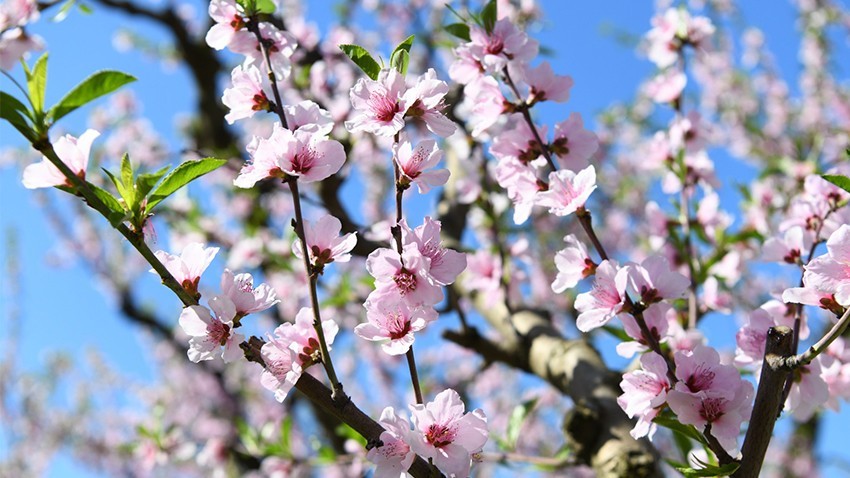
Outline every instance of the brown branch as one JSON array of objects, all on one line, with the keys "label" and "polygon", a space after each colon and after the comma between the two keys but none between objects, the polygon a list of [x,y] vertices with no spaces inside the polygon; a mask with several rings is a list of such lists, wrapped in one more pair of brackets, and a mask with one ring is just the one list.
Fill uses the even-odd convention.
[{"label": "brown branch", "polygon": [[789,327],[781,326],[769,328],[766,340],[764,361],[752,413],[742,449],[741,467],[734,473],[733,478],[754,478],[758,477],[769,444],[773,433],[774,424],[778,417],[783,403],[782,398],[784,385],[791,371],[786,365],[786,361],[792,354],[793,332]]}]

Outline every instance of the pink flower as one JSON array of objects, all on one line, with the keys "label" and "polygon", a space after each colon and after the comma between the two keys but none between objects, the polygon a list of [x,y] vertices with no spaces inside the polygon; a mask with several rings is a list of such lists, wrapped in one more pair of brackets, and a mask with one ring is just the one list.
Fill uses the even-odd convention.
[{"label": "pink flower", "polygon": [[596,177],[595,168],[591,165],[576,174],[569,170],[563,169],[549,174],[549,189],[538,194],[537,203],[542,206],[549,207],[549,212],[558,216],[566,216],[576,211],[579,207],[583,207],[590,195],[596,188]]},{"label": "pink flower", "polygon": [[211,18],[216,22],[207,33],[205,38],[207,45],[217,50],[222,50],[230,44],[236,33],[242,31],[247,33],[245,27],[246,21],[240,9],[234,0],[211,0],[208,11]]},{"label": "pink flower", "polygon": [[681,95],[687,83],[687,77],[683,72],[676,68],[670,68],[658,74],[647,83],[644,88],[647,95],[654,101],[658,103],[670,103],[678,99]]},{"label": "pink flower", "polygon": [[[291,72],[291,63],[290,58],[298,45],[295,39],[289,32],[280,30],[272,24],[267,22],[260,22],[259,27],[260,36],[268,43],[269,56],[271,61],[271,68],[276,76],[275,80],[279,82],[288,78]],[[229,45],[232,51],[246,56],[245,65],[255,65],[262,73],[267,74],[268,70],[265,63],[265,59],[256,36],[246,31],[241,31],[234,36]]]},{"label": "pink flower", "polygon": [[343,147],[339,142],[327,139],[325,135],[302,128],[294,132],[282,127],[279,123],[275,123],[272,135],[267,139],[260,139],[252,155],[252,162],[244,166],[234,182],[235,186],[243,188],[253,187],[260,180],[272,177],[283,178],[296,175],[302,183],[308,183],[322,180],[339,171],[345,160],[345,153]]},{"label": "pink flower", "polygon": [[735,383],[741,380],[739,372],[734,366],[721,364],[718,352],[711,347],[701,345],[694,348],[693,352],[676,352],[674,356],[676,367],[675,375],[680,381],[676,383],[676,389],[688,393],[695,394],[700,392],[713,391],[721,393],[734,389]]},{"label": "pink flower", "polygon": [[447,182],[450,172],[446,169],[426,170],[435,167],[440,161],[442,154],[434,140],[427,139],[419,142],[414,149],[409,141],[403,141],[396,145],[394,158],[399,167],[401,175],[398,182],[403,186],[407,186],[413,183],[417,185],[420,193],[424,194],[434,187],[441,186]]},{"label": "pink flower", "polygon": [[630,294],[639,297],[639,301],[645,304],[649,304],[667,299],[675,299],[683,297],[689,285],[689,280],[683,275],[671,269],[667,260],[663,255],[655,254],[646,259],[639,265],[631,263],[623,267],[627,270],[627,289]]},{"label": "pink flower", "polygon": [[486,416],[479,408],[469,413],[464,413],[465,407],[457,392],[451,389],[447,389],[437,395],[433,401],[423,405],[410,405],[414,430],[409,443],[414,452],[426,459],[430,458],[440,470],[451,476],[464,477],[469,475],[471,454],[478,452],[482,449],[488,438]]},{"label": "pink flower", "polygon": [[803,228],[799,226],[795,226],[786,230],[782,238],[772,237],[765,242],[762,248],[762,260],[773,262],[782,262],[790,264],[801,264],[801,260],[802,254],[807,253],[811,246],[811,238],[809,234],[806,234]]},{"label": "pink flower", "polygon": [[511,62],[520,63],[528,62],[537,55],[538,45],[536,41],[529,39],[527,35],[521,31],[507,18],[502,18],[496,22],[489,35],[484,28],[474,25],[470,29],[471,42],[469,48],[471,56],[479,61],[484,70],[491,73],[498,73]]},{"label": "pink flower", "polygon": [[188,336],[192,336],[189,343],[188,358],[195,363],[212,359],[223,345],[222,357],[225,363],[231,362],[242,355],[239,345],[244,339],[243,335],[233,332],[233,320],[236,315],[236,310],[233,303],[229,298],[222,296],[215,296],[208,302],[216,317],[212,317],[208,308],[197,305],[190,306],[183,309],[178,322]]},{"label": "pink flower", "polygon": [[[650,305],[642,314],[644,320],[651,335],[655,341],[659,343],[665,341],[667,334],[670,322],[677,320],[675,310],[668,304],[662,302]],[[630,314],[623,314],[619,316],[626,334],[634,340],[619,343],[616,347],[618,355],[628,358],[632,357],[635,353],[641,353],[649,349],[648,345],[649,341],[642,331],[635,318]]]},{"label": "pink flower", "polygon": [[374,478],[397,478],[408,470],[416,456],[406,441],[407,437],[411,434],[410,425],[406,419],[397,415],[392,407],[386,407],[382,412],[379,421],[384,430],[378,438],[382,442],[381,446],[370,449],[367,454],[367,459],[376,465],[373,475]]},{"label": "pink flower", "polygon": [[568,289],[576,286],[580,280],[593,274],[596,269],[596,264],[590,259],[589,254],[585,245],[577,239],[575,235],[571,234],[564,237],[564,241],[569,245],[556,253],[554,260],[558,272],[555,280],[552,284],[552,290],[556,293],[561,293]]},{"label": "pink flower", "polygon": [[806,266],[803,281],[806,288],[811,288],[825,292],[832,292],[837,303],[844,306],[850,305],[850,226],[845,224],[836,230],[827,241],[827,254],[817,257]]},{"label": "pink flower", "polygon": [[395,69],[381,70],[377,81],[362,77],[351,90],[350,97],[353,108],[357,111],[357,115],[353,120],[345,122],[345,127],[351,132],[365,131],[380,136],[392,137],[405,126],[404,117],[408,106],[403,96],[406,90],[404,77]]},{"label": "pink flower", "polygon": [[553,141],[549,149],[558,157],[559,163],[562,167],[573,169],[583,168],[587,166],[589,159],[598,151],[599,143],[597,136],[584,128],[582,118],[579,113],[573,112],[566,120],[556,124]]},{"label": "pink flower", "polygon": [[[296,315],[294,323],[285,322],[275,329],[273,340],[295,352],[297,362],[300,366],[305,367],[320,361],[320,343],[315,329],[313,325],[314,318],[313,309],[309,307],[302,307]],[[321,322],[323,333],[329,352],[339,329],[338,325],[331,319],[326,319]]]},{"label": "pink flower", "polygon": [[617,398],[617,402],[630,418],[638,417],[638,421],[630,433],[635,439],[655,434],[656,425],[651,422],[658,413],[658,409],[666,402],[667,392],[671,389],[667,375],[667,364],[661,356],[653,352],[649,352],[640,357],[641,369],[625,374],[620,384],[623,394]]},{"label": "pink flower", "polygon": [[[323,271],[325,265],[335,262],[347,262],[351,259],[350,251],[355,247],[357,240],[356,233],[350,233],[340,236],[341,222],[335,217],[331,215],[325,215],[316,221],[305,221],[304,226],[305,237],[309,250],[311,264]],[[301,241],[296,240],[292,247],[293,253],[299,258],[303,258]]]},{"label": "pink flower", "polygon": [[812,362],[793,371],[794,379],[785,404],[785,410],[791,412],[796,420],[805,421],[812,417],[816,409],[825,404],[830,398],[829,388],[822,376],[821,356],[817,356]]},{"label": "pink flower", "polygon": [[453,134],[457,126],[441,112],[445,108],[444,97],[450,91],[447,83],[436,78],[436,72],[432,67],[427,72],[416,79],[413,85],[404,93],[402,101],[407,106],[406,117],[421,118],[430,132],[442,137],[447,137]]},{"label": "pink flower", "polygon": [[271,337],[261,348],[261,354],[265,364],[261,377],[261,384],[268,390],[273,391],[278,402],[283,402],[290,390],[294,387],[301,375],[302,368],[297,359],[295,352],[290,346],[291,342],[285,337]]},{"label": "pink flower", "polygon": [[736,351],[735,362],[742,365],[751,364],[761,364],[764,357],[764,351],[768,329],[776,325],[773,319],[766,310],[759,308],[749,314],[747,318],[747,323],[737,332],[736,337],[737,346]]},{"label": "pink flower", "polygon": [[268,111],[270,107],[270,102],[263,88],[262,78],[258,69],[252,66],[238,66],[232,70],[231,75],[232,86],[224,90],[222,101],[231,111],[224,117],[230,125],[240,119],[250,118],[258,111]]},{"label": "pink flower", "polygon": [[[206,248],[203,243],[191,243],[186,245],[179,256],[173,255],[161,250],[154,252],[155,255],[176,280],[191,295],[197,294],[199,281],[202,274],[210,264],[219,250],[218,246]],[[152,268],[150,272],[157,273]]]},{"label": "pink flower", "polygon": [[530,87],[530,102],[545,101],[564,102],[568,101],[571,89],[574,83],[570,76],[555,75],[548,61],[544,61],[537,68],[526,67],[525,72],[525,80]]},{"label": "pink flower", "polygon": [[448,285],[454,282],[457,276],[465,269],[467,264],[466,255],[451,249],[443,248],[440,234],[441,230],[441,223],[426,216],[423,224],[411,230],[404,220],[401,225],[404,245],[415,244],[421,255],[429,260],[429,274],[434,283],[441,285]]},{"label": "pink flower", "polygon": [[402,256],[392,249],[381,248],[372,252],[367,259],[366,266],[369,272],[375,279],[376,290],[369,295],[377,294],[382,295],[390,291],[400,296],[412,306],[432,306],[443,300],[443,292],[440,286],[433,283],[429,273],[429,260],[422,255],[415,244],[404,245]]},{"label": "pink flower", "polygon": [[625,297],[626,277],[627,269],[619,269],[617,263],[606,259],[600,263],[596,270],[596,276],[591,291],[580,294],[576,297],[575,304],[576,309],[579,313],[576,323],[577,328],[584,333],[604,325],[621,312]]},{"label": "pink flower", "polygon": [[507,157],[499,160],[496,164],[494,174],[499,185],[506,189],[508,196],[512,201],[514,205],[513,221],[517,224],[523,224],[531,214],[534,205],[538,199],[538,195],[545,185],[537,177],[534,170],[512,157]]},{"label": "pink flower", "polygon": [[506,101],[495,78],[488,76],[482,77],[467,85],[464,89],[466,96],[464,103],[470,105],[471,109],[471,113],[468,121],[473,128],[471,133],[474,138],[479,138],[483,133],[497,122],[505,110]]},{"label": "pink flower", "polygon": [[367,323],[360,324],[355,327],[355,334],[366,340],[381,342],[382,350],[390,355],[398,355],[405,354],[410,348],[414,341],[414,333],[420,331],[429,323],[437,319],[437,312],[432,307],[410,307],[407,303],[395,294],[390,293],[383,295],[370,295],[370,299],[365,305],[367,312]]},{"label": "pink flower", "polygon": [[44,41],[40,36],[27,34],[23,28],[16,27],[0,32],[0,69],[8,71],[14,68],[22,58],[26,57],[30,51],[44,50]]},{"label": "pink flower", "polygon": [[463,286],[469,290],[475,290],[484,293],[491,293],[498,290],[501,286],[501,279],[503,272],[502,262],[499,256],[483,249],[481,249],[468,256],[467,269],[464,275]]},{"label": "pink flower", "polygon": [[749,418],[752,407],[752,399],[754,392],[753,386],[749,381],[740,380],[730,384],[725,394],[718,391],[704,392],[697,394],[684,393],[678,390],[672,390],[668,393],[667,402],[681,423],[695,426],[699,430],[703,430],[707,425],[711,425],[711,433],[718,441],[725,450],[731,454],[737,454],[737,440],[740,433],[741,424]]},{"label": "pink flower", "polygon": [[244,316],[248,314],[260,312],[280,302],[274,289],[264,283],[255,288],[253,284],[253,278],[251,274],[245,273],[235,275],[228,269],[226,269],[222,275],[221,283],[222,295],[230,299],[234,304],[236,310],[237,316]]},{"label": "pink flower", "polygon": [[5,30],[17,26],[24,26],[37,20],[40,16],[38,3],[34,0],[8,0],[0,4],[0,30]]},{"label": "pink flower", "polygon": [[[93,129],[88,129],[78,138],[68,135],[63,136],[54,142],[53,146],[57,156],[80,178],[85,178],[92,142],[101,134]],[[70,181],[47,158],[43,158],[40,162],[29,165],[24,169],[22,183],[26,188],[31,189],[59,186],[71,186]]]},{"label": "pink flower", "polygon": [[334,123],[329,112],[323,109],[313,101],[305,100],[298,103],[289,105],[284,105],[284,114],[287,121],[288,129],[293,130],[305,129],[315,133],[326,135],[330,134],[334,126]]}]

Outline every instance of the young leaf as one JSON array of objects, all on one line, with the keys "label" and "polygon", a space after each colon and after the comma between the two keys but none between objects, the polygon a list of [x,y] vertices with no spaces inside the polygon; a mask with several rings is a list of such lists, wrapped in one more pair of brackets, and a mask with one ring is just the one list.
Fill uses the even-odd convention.
[{"label": "young leaf", "polygon": [[122,158],[121,163],[121,181],[124,187],[124,192],[123,197],[127,206],[131,212],[136,213],[137,197],[134,182],[134,176],[131,162],[127,153],[125,153]]},{"label": "young leaf", "polygon": [[[125,211],[130,212],[130,204],[126,198],[128,194],[126,190],[127,189],[121,180],[108,170],[104,168],[101,168],[108,176],[115,186],[118,192],[119,196],[123,199],[125,203],[123,207]],[[132,187],[132,185],[129,186]]]},{"label": "young leaf", "polygon": [[536,405],[538,398],[533,398],[533,399],[525,401],[514,408],[509,419],[506,433],[507,437],[507,442],[512,450],[516,445],[522,425]]},{"label": "young leaf", "polygon": [[270,15],[274,13],[276,9],[274,2],[271,0],[256,0],[255,8],[256,13],[261,14],[268,14]]},{"label": "young leaf", "polygon": [[156,205],[175,192],[195,179],[216,169],[226,163],[226,160],[210,158],[187,161],[178,166],[165,176],[161,183],[148,194],[147,199],[147,205],[145,209],[145,215],[149,214]]},{"label": "young leaf", "polygon": [[470,29],[468,25],[463,23],[455,23],[444,26],[444,29],[450,34],[458,38],[468,42],[471,41],[470,33]]},{"label": "young leaf", "polygon": [[845,191],[850,192],[850,180],[847,176],[837,175],[822,175],[822,178],[844,190]]},{"label": "young leaf", "polygon": [[377,62],[366,49],[358,45],[344,44],[338,46],[371,80],[377,80],[381,69],[380,65]]},{"label": "young leaf", "polygon": [[128,74],[122,72],[109,70],[105,70],[94,73],[76,86],[60,100],[57,104],[52,107],[48,113],[48,119],[54,122],[80,107],[102,96],[112,92],[125,85],[136,80],[136,78]]},{"label": "young leaf", "polygon": [[27,85],[31,102],[35,113],[37,114],[42,112],[44,107],[44,99],[47,77],[47,65],[48,53],[45,53],[38,59],[32,69],[27,75]]},{"label": "young leaf", "polygon": [[488,34],[491,34],[496,22],[498,13],[497,10],[497,4],[496,0],[490,0],[485,6],[482,11],[480,16],[482,24]]},{"label": "young leaf", "polygon": [[740,464],[735,462],[720,466],[707,466],[701,469],[695,469],[686,464],[668,460],[665,461],[687,478],[707,477],[730,476],[740,467]]},{"label": "young leaf", "polygon": [[695,440],[702,444],[706,445],[707,443],[705,438],[694,426],[682,424],[671,414],[663,414],[656,417],[653,422],[659,425],[672,430],[675,433],[679,433],[687,437]]},{"label": "young leaf", "polygon": [[398,71],[404,76],[406,73],[409,61],[409,53],[414,39],[414,35],[410,35],[395,48],[390,57],[390,66]]},{"label": "young leaf", "polygon": [[89,187],[97,198],[105,205],[108,211],[100,211],[114,227],[124,221],[126,215],[123,207],[117,199],[109,192],[90,183]]},{"label": "young leaf", "polygon": [[31,114],[25,105],[16,98],[4,92],[0,91],[0,118],[4,119],[7,121],[29,140],[32,141],[37,137],[30,124],[27,120],[31,118]]},{"label": "young leaf", "polygon": [[171,166],[165,166],[158,171],[151,173],[139,174],[136,179],[136,192],[139,197],[145,197],[153,188],[159,180],[163,177],[170,167]]}]

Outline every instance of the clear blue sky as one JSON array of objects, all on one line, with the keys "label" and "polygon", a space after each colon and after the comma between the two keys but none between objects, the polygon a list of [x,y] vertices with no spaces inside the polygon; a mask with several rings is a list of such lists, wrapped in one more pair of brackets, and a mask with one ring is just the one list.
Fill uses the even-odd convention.
[{"label": "clear blue sky", "polygon": [[[3,264],[8,256],[4,237],[10,230],[17,236],[22,267],[18,295],[10,297],[7,274],[0,274],[3,285],[3,325],[13,300],[21,315],[18,359],[26,370],[40,370],[49,351],[60,349],[79,359],[90,346],[99,350],[120,371],[143,380],[152,380],[155,375],[139,334],[124,321],[112,305],[106,301],[86,269],[78,264],[58,269],[47,264],[44,255],[56,245],[53,232],[34,200],[34,195],[20,185],[20,169],[0,169],[0,229]],[[546,20],[543,31],[531,33],[545,46],[557,52],[552,61],[555,72],[572,75],[575,83],[568,106],[548,109],[543,118],[547,123],[564,118],[571,111],[578,111],[592,127],[594,115],[613,102],[630,99],[639,83],[653,71],[653,65],[616,40],[613,30],[639,36],[649,28],[653,1],[542,1]],[[144,104],[144,114],[155,124],[158,131],[176,145],[174,115],[192,110],[188,77],[183,70],[166,71],[158,63],[136,52],[116,53],[112,46],[112,35],[121,24],[154,39],[163,39],[162,33],[143,22],[122,17],[97,7],[94,15],[86,16],[74,11],[64,22],[56,24],[43,17],[32,30],[44,37],[51,53],[47,103],[52,103],[79,80],[96,70],[107,68],[128,71],[140,80],[131,86]],[[798,72],[794,9],[788,0],[742,1],[744,19],[762,29],[784,75],[789,79]],[[847,455],[842,433],[850,424],[850,413],[827,414],[821,446],[823,456]],[[95,476],[64,454],[55,461],[49,476],[62,477]],[[331,0],[310,2],[309,16],[323,26],[329,21]],[[80,110],[63,121],[63,126],[76,135],[84,131],[87,112]],[[0,126],[0,142],[3,146],[23,144],[16,132],[4,124]],[[144,288],[150,289],[152,301],[161,298],[178,310],[169,295],[160,290],[152,276]],[[726,340],[712,343],[731,343],[735,327],[730,323],[711,336],[725,335]],[[733,194],[723,195],[725,209],[734,211],[737,199]],[[6,79],[0,81],[0,88],[8,92],[12,87]],[[834,468],[826,468],[826,476],[843,476]],[[0,338],[6,339],[9,328],[0,324]],[[198,1],[196,8],[203,13],[207,7]],[[61,193],[50,192],[59,200]],[[793,92],[797,82],[790,80]],[[3,443],[0,433],[0,454]]]}]

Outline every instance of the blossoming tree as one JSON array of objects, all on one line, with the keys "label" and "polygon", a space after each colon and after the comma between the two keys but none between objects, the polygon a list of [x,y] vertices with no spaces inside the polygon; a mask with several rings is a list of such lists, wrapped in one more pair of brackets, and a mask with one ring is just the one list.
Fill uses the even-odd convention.
[{"label": "blossoming tree", "polygon": [[[27,460],[27,438],[49,444],[43,454],[68,444],[96,467],[115,474],[225,476],[492,476],[587,474],[598,476],[755,476],[768,471],[811,476],[816,424],[850,396],[850,354],[844,337],[850,320],[850,166],[850,91],[830,66],[831,40],[850,31],[850,10],[830,1],[798,1],[802,38],[801,97],[792,99],[757,29],[743,33],[744,61],[734,59],[735,30],[723,31],[736,9],[724,0],[660,7],[639,47],[656,69],[629,106],[615,106],[591,124],[567,106],[575,81],[542,58],[540,46],[528,29],[542,14],[532,2],[347,2],[342,9],[342,25],[320,32],[292,1],[212,0],[202,28],[175,6],[125,0],[93,0],[93,8],[121,11],[165,28],[198,87],[197,117],[185,133],[186,149],[170,154],[121,89],[136,78],[113,69],[94,73],[47,107],[48,45],[30,30],[42,15],[90,5],[7,0],[0,9],[1,118],[26,140],[30,153],[15,153],[26,189],[59,189],[85,232],[57,228],[113,294],[127,318],[151,334],[163,383],[122,385],[118,378],[98,378],[142,404],[135,408],[57,412],[35,404],[39,387],[19,387],[24,377],[10,368],[9,419],[14,446],[5,464],[14,476],[41,471],[41,461]],[[743,190],[739,222],[721,207],[720,188],[730,175],[717,169],[711,155],[724,146],[758,170]],[[111,110],[93,110],[90,130],[58,136],[65,115],[111,94]],[[172,293],[171,304],[150,310],[139,305],[150,270]],[[359,8],[379,13],[386,35],[375,41],[351,24]],[[716,344],[707,339],[713,316],[739,322],[737,333]],[[777,418],[793,425],[791,445],[772,439]],[[629,364],[618,371],[593,345],[608,346]],[[559,118],[548,125],[538,106],[556,103]],[[764,463],[769,452],[787,465],[778,470]]]}]

